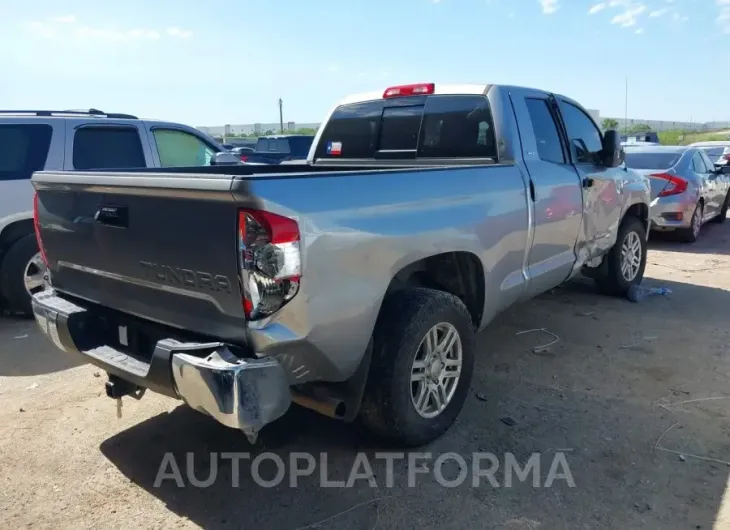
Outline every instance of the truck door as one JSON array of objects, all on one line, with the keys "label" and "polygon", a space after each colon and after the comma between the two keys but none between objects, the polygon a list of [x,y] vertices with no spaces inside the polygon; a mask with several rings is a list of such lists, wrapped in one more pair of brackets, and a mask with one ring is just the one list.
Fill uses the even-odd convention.
[{"label": "truck door", "polygon": [[527,260],[528,285],[525,294],[529,297],[547,290],[563,282],[571,274],[575,260],[575,243],[580,230],[583,202],[578,173],[570,162],[566,142],[560,135],[559,115],[555,101],[546,93],[521,89],[511,90],[512,103],[516,114],[522,142],[523,158],[530,177],[530,209],[532,213],[532,241]]},{"label": "truck door", "polygon": [[560,96],[557,100],[566,136],[572,162],[579,176],[583,194],[583,213],[581,233],[576,243],[576,252],[580,265],[586,261],[600,256],[608,249],[613,246],[618,227],[622,217],[623,200],[622,195],[623,186],[627,183],[626,167],[608,168],[598,164],[598,156],[602,148],[602,133],[588,113],[576,103]]}]

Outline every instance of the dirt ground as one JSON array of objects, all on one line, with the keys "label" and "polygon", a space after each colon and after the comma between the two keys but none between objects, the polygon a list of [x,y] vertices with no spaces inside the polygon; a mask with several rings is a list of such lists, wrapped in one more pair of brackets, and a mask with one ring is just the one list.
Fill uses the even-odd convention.
[{"label": "dirt ground", "polygon": [[[237,488],[227,478],[206,488],[178,487],[171,481],[153,486],[165,452],[172,452],[180,463],[192,451],[201,477],[212,464],[205,455],[222,451],[273,452],[285,458],[293,452],[327,453],[331,476],[349,471],[358,450],[370,455],[385,448],[361,431],[296,408],[263,432],[258,445],[252,448],[243,436],[167,398],[149,394],[139,402],[125,399],[122,419],[117,419],[115,403],[103,395],[104,376],[90,366],[76,366],[41,337],[32,322],[2,319],[0,331],[0,528],[272,528],[369,529],[423,528],[538,529],[605,528],[730,529],[730,493],[726,493],[730,463],[730,336],[727,313],[730,303],[730,224],[708,226],[695,246],[668,241],[652,241],[645,284],[671,288],[670,297],[655,296],[637,304],[599,296],[586,281],[575,282],[502,314],[479,338],[477,366],[469,399],[455,427],[425,450],[436,453],[510,452],[525,459],[533,452],[547,454],[563,449],[576,485],[574,489],[558,479],[550,489],[521,483],[509,488],[466,484],[450,490],[428,477],[408,489],[404,466],[396,463],[394,488],[372,488],[362,479],[352,488],[321,488],[318,476],[303,477],[295,490],[286,481],[271,489],[255,485],[243,471]],[[515,334],[532,328],[545,328],[561,338],[548,352],[535,354],[531,348],[550,339],[541,333]],[[379,477],[384,467],[373,467]]]}]

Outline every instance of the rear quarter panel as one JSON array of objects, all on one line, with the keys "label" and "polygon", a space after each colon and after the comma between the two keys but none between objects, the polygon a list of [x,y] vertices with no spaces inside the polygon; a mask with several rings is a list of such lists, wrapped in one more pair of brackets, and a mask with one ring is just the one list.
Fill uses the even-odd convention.
[{"label": "rear quarter panel", "polygon": [[416,171],[384,171],[304,178],[256,178],[249,180],[250,192],[263,200],[263,208],[297,218],[302,232],[303,274],[300,292],[288,305],[267,320],[249,325],[256,351],[270,355],[282,355],[303,374],[315,372],[325,380],[344,380],[353,373],[366,349],[385,294],[392,279],[401,269],[423,258],[447,252],[460,251],[473,253],[483,265],[486,293],[482,323],[488,323],[496,312],[517,299],[524,288],[522,269],[527,239],[528,218],[525,188],[520,170],[514,165],[424,169]]}]

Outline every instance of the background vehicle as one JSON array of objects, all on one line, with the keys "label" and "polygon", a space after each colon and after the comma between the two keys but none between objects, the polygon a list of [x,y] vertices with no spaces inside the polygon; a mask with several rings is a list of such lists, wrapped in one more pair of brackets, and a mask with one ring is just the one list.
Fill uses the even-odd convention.
[{"label": "background vehicle", "polygon": [[657,133],[652,131],[647,132],[630,134],[621,136],[621,141],[628,143],[650,143],[659,144],[659,138]]},{"label": "background vehicle", "polygon": [[692,147],[648,146],[626,148],[626,162],[627,166],[643,173],[651,178],[652,200],[650,214],[651,228],[660,231],[676,230],[685,241],[694,242],[697,238],[704,223],[711,220],[724,223],[728,209],[730,178],[717,169],[702,149]]},{"label": "background vehicle", "polygon": [[302,160],[306,159],[308,153],[314,137],[305,135],[278,135],[272,136],[260,137],[253,152],[248,155],[245,163],[258,164],[278,164],[283,161],[298,160]]},{"label": "background vehicle", "polygon": [[247,162],[248,158],[255,150],[251,147],[233,147],[232,152],[239,156],[239,157],[242,162]]},{"label": "background vehicle", "polygon": [[690,147],[695,147],[703,150],[716,166],[719,165],[730,165],[730,141],[710,141],[706,142],[702,142],[691,144]]},{"label": "background vehicle", "polygon": [[465,401],[474,367],[474,334],[508,306],[543,292],[584,271],[606,292],[621,294],[641,281],[646,264],[649,180],[625,167],[617,133],[609,130],[604,137],[588,112],[568,97],[520,87],[418,84],[348,98],[332,112],[317,135],[306,164],[139,170],[138,174],[36,172],[38,232],[54,288],[33,297],[38,326],[61,348],[109,371],[108,394],[116,399],[145,387],[177,398],[255,439],[260,428],[282,415],[292,400],[346,422],[359,418],[374,431],[410,446],[435,439],[453,423]]},{"label": "background vehicle", "polygon": [[128,114],[105,113],[95,109],[84,111],[0,111],[0,307],[10,311],[31,314],[30,294],[44,288],[45,267],[39,254],[33,230],[32,211],[33,188],[30,181],[31,174],[38,170],[72,170],[142,168],[147,167],[208,165],[212,157],[221,150],[213,139],[190,127],[174,123],[140,120]]}]

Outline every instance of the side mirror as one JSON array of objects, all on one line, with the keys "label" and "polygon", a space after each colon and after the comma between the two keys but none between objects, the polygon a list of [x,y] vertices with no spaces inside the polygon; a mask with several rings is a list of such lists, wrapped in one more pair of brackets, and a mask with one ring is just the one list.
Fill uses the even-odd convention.
[{"label": "side mirror", "polygon": [[600,164],[606,167],[619,167],[624,161],[625,154],[621,143],[621,139],[617,131],[613,130],[607,130],[604,135],[602,149],[600,155]]},{"label": "side mirror", "polygon": [[719,175],[730,175],[730,164],[715,164],[715,173]]},{"label": "side mirror", "polygon": [[211,165],[217,165],[215,166],[226,165],[238,165],[241,161],[239,157],[235,153],[228,151],[223,151],[215,154],[214,158],[211,161]]}]

